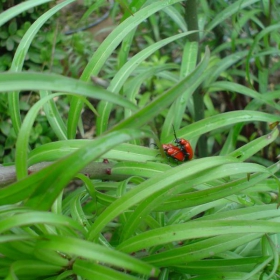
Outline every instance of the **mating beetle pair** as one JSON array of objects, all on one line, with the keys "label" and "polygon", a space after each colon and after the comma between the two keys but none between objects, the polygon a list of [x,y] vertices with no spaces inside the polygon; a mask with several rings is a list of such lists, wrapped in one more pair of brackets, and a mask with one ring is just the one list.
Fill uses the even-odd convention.
[{"label": "mating beetle pair", "polygon": [[162,144],[162,147],[165,152],[167,155],[168,156],[178,161],[184,162],[185,161],[191,160],[193,157],[193,150],[189,142],[190,141],[188,141],[184,139],[178,139],[175,132],[174,125],[173,128],[175,138],[174,142],[176,143],[176,146],[172,144]]}]

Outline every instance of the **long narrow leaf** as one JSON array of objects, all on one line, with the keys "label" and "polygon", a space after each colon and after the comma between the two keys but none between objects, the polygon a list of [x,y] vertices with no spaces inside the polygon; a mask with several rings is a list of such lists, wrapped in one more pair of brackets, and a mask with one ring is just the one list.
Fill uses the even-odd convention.
[{"label": "long narrow leaf", "polygon": [[94,86],[92,84],[66,77],[54,74],[38,73],[23,72],[21,73],[4,73],[0,74],[0,82],[1,86],[0,91],[3,92],[8,92],[16,90],[49,90],[59,92],[74,93],[72,94],[82,95],[93,98],[110,101],[121,106],[129,107],[133,110],[138,109],[135,105],[128,101],[123,97],[117,96],[104,89]]},{"label": "long narrow leaf", "polygon": [[60,251],[74,256],[78,256],[91,260],[101,262],[106,264],[115,266],[123,269],[127,269],[144,275],[151,276],[157,276],[159,271],[159,270],[150,265],[128,255],[105,247],[100,245],[89,242],[84,240],[62,236],[49,236],[51,235],[45,237],[45,241],[40,241],[37,246],[42,249]]},{"label": "long narrow leaf", "polygon": [[227,221],[211,221],[202,221],[198,222],[194,221],[183,224],[168,226],[145,232],[129,239],[120,244],[117,248],[122,251],[128,253],[137,251],[149,247],[176,241],[197,238],[208,237],[218,235],[242,233],[246,234],[251,233],[280,233],[280,226],[279,224],[280,218],[275,218],[269,221],[249,221],[251,222],[241,220]]},{"label": "long narrow leaf", "polygon": [[0,18],[0,26],[1,26],[19,14],[27,10],[42,4],[47,3],[52,1],[50,0],[38,0],[36,1],[30,0],[19,4],[1,13]]}]

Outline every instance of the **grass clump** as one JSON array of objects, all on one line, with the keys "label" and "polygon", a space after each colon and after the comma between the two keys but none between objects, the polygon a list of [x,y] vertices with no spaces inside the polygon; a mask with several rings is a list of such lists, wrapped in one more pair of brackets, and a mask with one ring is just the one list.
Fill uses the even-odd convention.
[{"label": "grass clump", "polygon": [[[65,69],[59,74],[51,68],[46,72],[31,67],[28,72],[24,67],[31,45],[38,39],[36,35],[50,19],[74,0],[65,0],[50,8],[28,27],[16,49],[8,70],[0,73],[1,107],[7,109],[1,127],[3,144],[9,133],[7,123],[12,125],[15,148],[13,166],[0,168],[4,179],[0,191],[0,276],[4,279],[236,279],[279,279],[279,265],[279,164],[276,157],[278,153],[279,91],[276,77],[279,55],[278,44],[279,40],[276,1],[182,1],[176,0],[152,1],[118,1],[110,7],[111,16],[119,23],[97,49],[87,49],[88,59],[85,65],[78,63],[75,73]],[[173,126],[178,137],[189,140],[196,155],[192,161],[177,162],[165,155],[160,144],[174,144]],[[0,25],[5,26],[23,12],[50,1],[46,0],[34,1],[29,0],[3,11],[0,20]],[[28,110],[22,110],[21,101],[26,91],[37,98],[27,102]],[[98,1],[88,6],[88,14],[98,10],[106,1]],[[83,124],[90,115],[89,129]],[[8,184],[11,180],[6,174],[14,175],[16,180]],[[191,18],[189,9],[194,9],[195,17]],[[70,35],[69,40],[75,40],[75,35]],[[73,186],[73,179],[79,186]]]}]

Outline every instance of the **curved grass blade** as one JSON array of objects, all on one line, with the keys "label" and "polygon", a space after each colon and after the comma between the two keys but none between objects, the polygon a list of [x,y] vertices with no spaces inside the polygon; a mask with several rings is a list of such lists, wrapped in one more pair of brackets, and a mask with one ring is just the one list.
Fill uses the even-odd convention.
[{"label": "curved grass blade", "polygon": [[23,72],[19,73],[0,73],[0,82],[1,86],[0,91],[3,92],[18,90],[49,90],[59,92],[63,92],[76,94],[98,99],[105,100],[109,101],[121,106],[127,107],[133,110],[137,110],[137,106],[132,103],[128,101],[123,97],[114,95],[108,91],[85,82],[66,77],[60,75],[52,74],[38,73]]},{"label": "curved grass blade", "polygon": [[207,87],[211,85],[213,82],[217,80],[217,79],[221,74],[224,71],[235,64],[240,60],[244,58],[248,53],[248,52],[246,49],[245,51],[241,51],[231,54],[214,64],[211,68],[207,69],[208,73],[206,73],[207,77],[207,81],[206,79],[202,87]]},{"label": "curved grass blade", "polygon": [[191,262],[200,260],[206,258],[210,258],[219,253],[224,252],[227,250],[231,250],[239,246],[261,237],[264,234],[256,233],[245,234],[229,234],[212,237],[206,239],[201,241],[198,241],[193,244],[186,245],[179,248],[176,248],[148,256],[142,259],[154,265],[159,267],[166,266],[178,265]]},{"label": "curved grass blade", "polygon": [[254,233],[280,233],[280,226],[279,224],[280,218],[275,218],[268,221],[251,221],[237,220],[229,221],[223,220],[215,221],[192,221],[187,223],[168,226],[152,230],[142,233],[127,240],[120,244],[117,249],[127,253],[135,252],[147,248],[158,245],[182,240],[214,236],[218,236],[226,234],[234,234],[241,233],[245,234]]},{"label": "curved grass blade", "polygon": [[35,260],[22,260],[24,259],[13,262],[11,265],[10,270],[10,271],[5,280],[11,280],[20,279],[19,276],[22,279],[27,279],[24,277],[28,276],[30,280],[31,278],[36,279],[50,275],[57,274],[63,268],[60,266],[46,263],[46,262]]},{"label": "curved grass blade", "polygon": [[[280,116],[275,115],[261,112],[257,111],[243,110],[241,111],[236,111],[224,113],[209,117],[195,123],[191,124],[186,127],[175,132],[179,138],[191,139],[201,135],[202,134],[212,131],[215,129],[236,124],[243,122],[251,122],[258,121],[270,123],[280,121]],[[174,137],[172,134],[164,139],[162,139],[163,143],[168,143],[172,141]]]},{"label": "curved grass blade", "polygon": [[279,266],[279,262],[278,245],[278,240],[276,239],[277,244],[274,243],[272,239],[268,236],[265,237],[267,238],[271,248],[273,256],[273,266],[271,271],[267,278],[268,280],[273,278],[277,272]]},{"label": "curved grass blade", "polygon": [[[80,139],[76,140],[58,141],[42,145],[31,151],[28,156],[28,166],[41,162],[48,161],[54,161],[66,156],[87,144],[88,144],[93,140],[84,140]],[[124,143],[114,148],[102,155],[102,158],[106,158],[115,160],[128,161],[145,162],[155,160],[158,155],[159,155],[159,151],[155,149],[151,149],[146,147]]]},{"label": "curved grass blade", "polygon": [[238,180],[227,183],[213,187],[213,188],[187,194],[181,194],[174,197],[165,202],[164,204],[157,207],[156,211],[168,211],[201,205],[207,203],[223,198],[227,197],[233,194],[239,193],[244,190],[245,190],[266,179],[272,175],[280,169],[277,163],[262,172],[251,175],[249,182],[247,178],[243,178]]},{"label": "curved grass blade", "polygon": [[111,279],[120,280],[135,280],[140,279],[126,274],[126,272],[120,272],[96,263],[88,262],[84,260],[78,259],[77,259],[73,265],[73,272],[78,275],[84,278],[85,279],[92,279],[113,280]]},{"label": "curved grass blade", "polygon": [[[167,64],[155,66],[156,67],[146,69],[146,67],[136,76],[127,81],[124,86],[124,94],[126,95],[127,99],[131,101],[135,100],[136,97],[140,89],[142,83],[143,83],[149,78],[155,75],[158,75],[159,73],[167,71],[169,73],[173,71],[175,71],[179,69],[179,65],[172,63],[167,63]],[[131,110],[125,110],[125,118],[128,118],[132,114]],[[139,105],[140,107],[140,103],[139,101]]]},{"label": "curved grass blade", "polygon": [[186,22],[182,15],[181,15],[177,9],[172,6],[166,7],[168,8],[163,9],[163,12],[167,14],[171,19],[174,23],[175,22],[182,31],[183,32],[187,32],[188,30],[186,24]]},{"label": "curved grass blade", "polygon": [[237,158],[241,161],[244,161],[248,159],[255,154],[260,151],[265,147],[267,146],[276,140],[279,135],[279,130],[277,129],[273,129],[273,131],[266,135],[260,137],[237,149],[229,154],[230,155]]},{"label": "curved grass blade", "polygon": [[29,0],[15,6],[1,13],[0,18],[0,26],[1,26],[19,14],[27,10],[42,4],[47,3],[52,1],[50,0],[37,0],[36,2],[32,0]]},{"label": "curved grass blade", "polygon": [[[54,101],[53,100],[49,100],[49,102],[44,105],[43,108],[49,123],[56,136],[61,140],[67,140],[67,137],[66,126],[64,122],[61,117],[59,112]],[[45,91],[41,90],[40,93],[40,97],[42,98],[51,94],[49,91]],[[9,96],[11,95],[10,93]]]},{"label": "curved grass blade", "polygon": [[116,251],[105,247],[85,240],[63,236],[46,235],[43,240],[38,242],[37,246],[42,249],[60,251],[70,255],[77,256],[81,257],[82,259],[86,259],[103,263],[117,267],[122,269],[126,269],[134,272],[149,276],[158,276],[159,270],[151,265],[121,252]]},{"label": "curved grass blade", "polygon": [[217,220],[226,219],[230,220],[236,218],[242,220],[252,220],[265,219],[277,217],[279,213],[277,208],[276,208],[274,204],[270,204],[272,205],[255,205],[250,207],[235,209],[223,212],[219,212],[205,216],[200,218],[200,220]]},{"label": "curved grass blade", "polygon": [[39,111],[44,104],[51,99],[62,94],[53,94],[42,99],[33,106],[27,114],[19,132],[18,137],[16,144],[16,158],[15,163],[17,179],[19,180],[27,176],[28,174],[27,167],[27,159],[28,149],[29,139],[33,125]]},{"label": "curved grass blade", "polygon": [[20,227],[29,225],[40,224],[47,224],[61,226],[72,227],[72,228],[77,230],[84,234],[85,234],[85,230],[84,229],[79,223],[68,217],[47,212],[32,211],[32,212],[18,214],[4,218],[0,221],[0,232],[2,233],[15,227]]},{"label": "curved grass blade", "polygon": [[226,90],[243,94],[252,98],[260,101],[276,109],[276,110],[280,110],[280,106],[270,98],[267,98],[266,95],[261,94],[257,92],[256,91],[242,85],[232,82],[223,81],[219,81],[211,84],[208,90],[211,92],[213,91],[217,91],[222,90],[226,91]]}]

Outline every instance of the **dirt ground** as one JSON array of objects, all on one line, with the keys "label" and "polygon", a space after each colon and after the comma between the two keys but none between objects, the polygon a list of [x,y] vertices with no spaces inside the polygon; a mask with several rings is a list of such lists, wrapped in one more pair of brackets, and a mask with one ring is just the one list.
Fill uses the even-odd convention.
[{"label": "dirt ground", "polygon": [[[75,2],[71,4],[70,4],[61,10],[61,24],[66,27],[64,27],[64,32],[66,32],[70,30],[75,30],[83,26],[76,27],[72,26],[74,22],[69,22],[69,23],[66,21],[78,21],[83,15],[87,9],[83,4],[84,0],[79,0]],[[108,35],[111,32],[115,25],[111,17],[109,16],[96,25],[85,30],[90,32],[94,35],[94,39],[99,42],[102,42]],[[96,17],[93,12],[89,21],[85,26],[92,23],[98,22],[100,18]],[[58,3],[62,2],[64,0],[58,0],[57,4]],[[110,6],[109,2],[108,4],[108,8]]]}]

